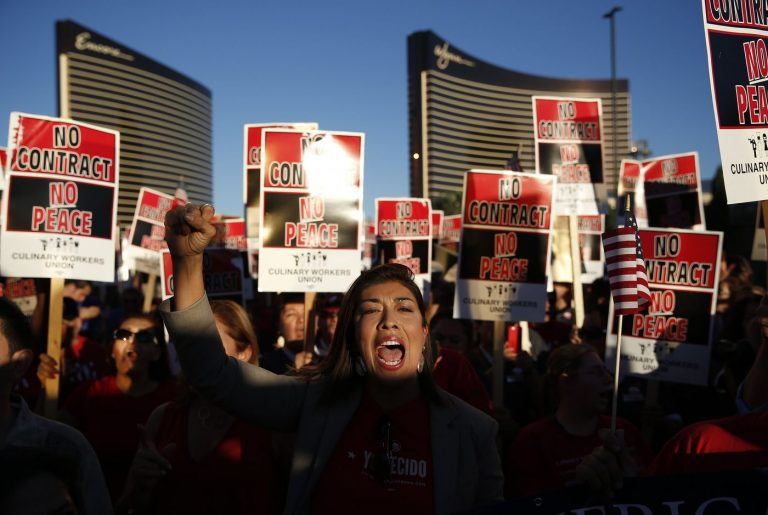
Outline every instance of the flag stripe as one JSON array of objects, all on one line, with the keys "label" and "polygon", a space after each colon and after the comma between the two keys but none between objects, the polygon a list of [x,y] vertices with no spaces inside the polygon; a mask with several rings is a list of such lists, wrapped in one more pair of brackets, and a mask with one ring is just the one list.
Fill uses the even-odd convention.
[{"label": "flag stripe", "polygon": [[614,312],[618,315],[633,314],[641,311],[650,303],[650,293],[648,285],[648,279],[637,226],[633,216],[627,211],[624,226],[603,234],[602,238],[610,287],[614,305]]}]

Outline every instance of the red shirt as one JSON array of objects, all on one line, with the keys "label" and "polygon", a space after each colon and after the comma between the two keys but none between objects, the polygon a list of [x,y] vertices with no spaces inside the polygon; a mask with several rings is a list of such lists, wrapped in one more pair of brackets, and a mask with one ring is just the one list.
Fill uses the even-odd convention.
[{"label": "red shirt", "polygon": [[[155,444],[171,464],[172,469],[159,483],[153,491],[152,513],[182,513],[190,515],[217,513],[248,514],[281,514],[285,487],[279,480],[279,474],[272,447],[272,436],[267,430],[236,420],[214,450],[197,463],[190,455],[188,445],[188,423],[189,409],[176,403],[169,403],[164,411],[162,420],[155,436]],[[172,452],[163,452],[164,448],[173,443],[178,447]]]},{"label": "red shirt", "polygon": [[[553,416],[535,422],[521,429],[507,455],[506,466],[507,476],[506,493],[507,497],[533,495],[541,492],[563,488],[570,480],[574,469],[590,454],[603,443],[597,432],[589,436],[575,436],[567,433]],[[624,429],[624,438],[627,449],[641,471],[647,466],[652,456],[650,449],[637,428],[627,421],[617,419],[617,429]],[[610,417],[600,416],[597,429],[610,428]]]},{"label": "red shirt", "polygon": [[[430,514],[434,512],[434,497],[429,405],[422,396],[387,413],[366,392],[355,415],[345,429],[315,487],[311,503],[311,513],[341,515],[347,514],[388,515],[402,513],[405,506],[408,513]],[[375,479],[377,453],[381,457],[383,448],[380,428],[385,415],[389,417],[391,446],[390,477],[388,481]]]},{"label": "red shirt", "polygon": [[437,361],[433,373],[435,381],[441,388],[463,400],[474,407],[490,415],[492,410],[491,401],[480,379],[468,359],[462,354],[451,349],[441,348],[439,352]]},{"label": "red shirt", "polygon": [[650,475],[661,475],[700,472],[711,472],[727,470],[739,470],[768,467],[768,412],[757,412],[717,420],[701,422],[687,427],[682,430],[666,444],[648,470]]},{"label": "red shirt", "polygon": [[64,376],[62,378],[62,389],[64,398],[76,388],[82,384],[103,377],[108,371],[108,355],[103,345],[83,335],[78,335],[67,350],[65,354]]},{"label": "red shirt", "polygon": [[66,400],[63,409],[74,417],[78,427],[90,442],[99,458],[112,498],[117,499],[122,491],[127,474],[139,441],[138,424],[145,424],[151,412],[159,405],[169,401],[175,396],[175,385],[172,381],[162,384],[152,392],[138,397],[123,394],[117,387],[115,376],[106,376],[100,379],[86,383],[77,388]]}]

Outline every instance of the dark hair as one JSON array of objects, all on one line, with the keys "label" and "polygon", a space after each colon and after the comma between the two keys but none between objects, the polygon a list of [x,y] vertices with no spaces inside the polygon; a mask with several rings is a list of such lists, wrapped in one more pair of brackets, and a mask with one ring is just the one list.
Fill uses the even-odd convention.
[{"label": "dark hair", "polygon": [[[433,332],[439,323],[445,320],[457,323],[461,328],[461,332],[465,335],[466,339],[467,349],[472,348],[473,342],[473,330],[472,321],[465,319],[457,319],[450,316],[444,312],[443,313],[439,313],[433,316],[429,322],[430,333]],[[430,339],[429,345],[432,346],[432,351],[434,356],[438,356],[439,349],[437,343],[432,341],[432,337]]]},{"label": "dark hair", "polygon": [[63,300],[63,312],[62,316],[63,320],[67,321],[71,321],[76,320],[79,316],[79,308],[77,302],[73,299],[66,296]]},{"label": "dark hair", "polygon": [[250,347],[253,351],[249,363],[257,363],[260,351],[256,335],[254,331],[252,323],[248,314],[240,305],[230,300],[211,300],[210,304],[214,317],[218,320],[225,326],[228,333],[235,341],[239,352],[243,352]]},{"label": "dark hair", "polygon": [[[363,272],[353,283],[343,297],[339,314],[338,326],[328,356],[317,365],[306,366],[298,371],[298,375],[310,380],[326,379],[328,383],[323,400],[329,402],[362,386],[364,379],[355,373],[354,362],[359,355],[355,345],[355,315],[363,290],[374,285],[390,282],[400,283],[410,291],[416,300],[423,326],[427,328],[426,307],[421,293],[413,278],[413,274],[409,268],[399,264],[383,264]],[[431,347],[427,344],[424,351],[425,362],[422,372],[417,375],[421,391],[431,403],[440,403],[440,398],[432,373],[434,358]]]},{"label": "dark hair", "polygon": [[0,495],[0,500],[5,499],[16,490],[20,484],[40,473],[51,473],[65,484],[72,500],[79,510],[84,510],[84,501],[81,495],[80,485],[79,478],[79,456],[72,450],[53,450],[49,448],[37,447],[14,447],[8,446],[0,452]]},{"label": "dark hair", "polygon": [[11,354],[22,349],[31,349],[34,342],[34,338],[31,327],[28,320],[17,305],[12,301],[5,297],[0,297],[0,330],[9,342]]}]

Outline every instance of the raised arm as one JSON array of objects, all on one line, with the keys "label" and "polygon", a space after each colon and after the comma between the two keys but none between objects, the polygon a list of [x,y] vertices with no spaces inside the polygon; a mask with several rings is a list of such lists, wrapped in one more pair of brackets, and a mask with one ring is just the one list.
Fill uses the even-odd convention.
[{"label": "raised arm", "polygon": [[295,378],[275,375],[268,371],[226,356],[205,292],[202,273],[203,251],[216,233],[211,221],[215,210],[210,204],[202,206],[188,205],[169,211],[166,217],[166,238],[173,260],[175,296],[160,306],[160,311],[175,347],[186,379],[200,394],[223,407],[239,418],[276,430],[291,431],[297,426],[307,389],[307,383]]}]

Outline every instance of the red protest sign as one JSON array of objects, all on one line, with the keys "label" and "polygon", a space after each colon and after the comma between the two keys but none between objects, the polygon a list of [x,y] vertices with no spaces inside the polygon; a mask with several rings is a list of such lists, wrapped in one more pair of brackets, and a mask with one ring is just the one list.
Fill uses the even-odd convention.
[{"label": "red protest sign", "polygon": [[0,146],[0,190],[4,189],[5,181],[5,172],[7,157],[7,153],[5,147]]},{"label": "red protest sign", "polygon": [[370,269],[375,259],[376,233],[375,224],[370,222],[366,221],[364,225],[364,235],[363,258],[363,269]]},{"label": "red protest sign", "polygon": [[[243,184],[244,200],[247,224],[247,236],[249,240],[249,259],[256,263],[256,255],[258,251],[258,240],[260,219],[261,160],[262,131],[268,128],[282,128],[311,131],[317,129],[317,123],[299,123],[281,123],[247,124],[244,127]],[[257,278],[257,267],[253,268],[251,276]]]},{"label": "red protest sign", "polygon": [[762,3],[702,0],[702,6],[712,97],[719,143],[723,174],[728,203],[738,203],[768,199],[768,142],[765,132],[768,127],[768,91],[764,85],[768,77],[768,67],[765,63],[768,45],[768,33],[765,22],[765,7]]},{"label": "red protest sign", "polygon": [[432,239],[439,241],[443,236],[443,226],[444,212],[441,210],[431,210],[432,230]]},{"label": "red protest sign", "polygon": [[465,175],[464,188],[463,218],[454,309],[454,316],[462,318],[501,321],[523,320],[538,321],[543,320],[545,313],[547,279],[550,256],[550,232],[555,194],[554,189],[556,179],[552,176],[506,171],[472,170]]},{"label": "red protest sign", "polygon": [[216,247],[244,251],[247,251],[246,224],[244,218],[217,216],[213,223],[216,228],[216,234],[210,246]]},{"label": "red protest sign", "polygon": [[[677,229],[646,229],[639,232],[646,264],[651,302],[646,312],[625,317],[622,334],[622,373],[668,381],[702,385],[708,382],[710,350],[719,279],[719,268],[723,233]],[[618,324],[611,301],[609,312],[607,351],[607,363],[614,364]]]},{"label": "red protest sign", "polygon": [[141,272],[160,275],[160,252],[168,247],[165,241],[165,216],[168,211],[184,203],[180,200],[171,195],[142,186],[138,197],[129,235],[129,244],[125,250],[124,258],[129,267]]},{"label": "red protest sign", "polygon": [[642,175],[644,186],[645,207],[648,219],[648,225],[652,227],[668,227],[704,229],[704,216],[698,156],[697,151],[681,154],[661,156],[643,162]]},{"label": "red protest sign", "polygon": [[262,147],[263,169],[261,176],[261,209],[258,272],[260,291],[298,291],[334,292],[346,290],[360,272],[360,235],[362,220],[362,194],[364,134],[330,131],[300,131],[281,129],[265,129],[262,133]]},{"label": "red protest sign", "polygon": [[[243,278],[244,274],[243,259],[240,251],[220,248],[206,248],[203,257],[203,278],[206,295],[212,299],[225,299],[232,300],[240,304],[244,304],[243,296],[244,292]],[[164,299],[173,296],[173,265],[170,253],[167,249],[161,252],[161,269],[162,291]]]},{"label": "red protest sign", "polygon": [[557,177],[558,201],[556,212],[560,215],[598,215],[595,186],[603,184],[602,107],[600,99],[586,99],[555,97],[542,97],[532,96],[534,116],[535,159],[536,170],[544,174],[550,174]]},{"label": "red protest sign", "polygon": [[62,277],[111,282],[114,278],[114,247],[117,192],[119,172],[119,132],[65,119],[13,113],[10,119],[6,193],[3,198],[2,211],[4,218],[0,256],[0,270],[3,275],[29,277]]},{"label": "red protest sign", "polygon": [[419,285],[423,288],[423,282],[430,280],[431,269],[432,221],[430,200],[419,198],[376,198],[376,232],[378,239],[377,253],[382,256],[385,263],[399,263],[411,268]]},{"label": "red protest sign", "polygon": [[462,217],[462,215],[450,215],[443,218],[443,229],[442,233],[443,235],[439,243],[455,251],[458,251],[458,244],[460,240]]}]

